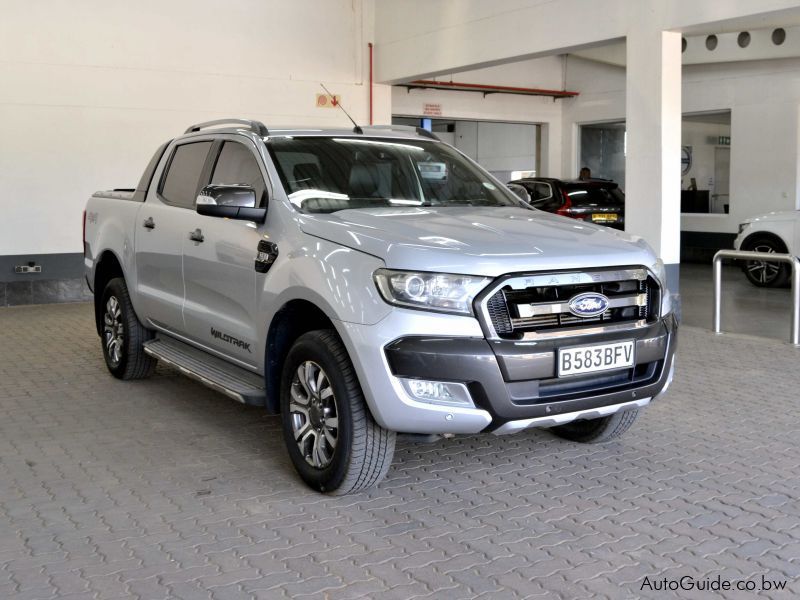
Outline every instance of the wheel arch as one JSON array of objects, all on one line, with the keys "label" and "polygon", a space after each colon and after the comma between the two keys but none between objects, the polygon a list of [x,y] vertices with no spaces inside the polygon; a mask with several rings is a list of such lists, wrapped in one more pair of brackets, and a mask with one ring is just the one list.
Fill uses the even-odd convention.
[{"label": "wheel arch", "polygon": [[782,247],[784,252],[788,252],[788,245],[781,236],[773,232],[764,230],[758,230],[760,231],[755,231],[748,235],[742,242],[740,246],[742,250],[747,250],[751,249],[751,245],[758,239],[765,239],[773,241],[780,247]]},{"label": "wheel arch", "polygon": [[100,255],[95,269],[93,286],[94,292],[94,303],[96,327],[98,335],[101,335],[103,326],[102,313],[102,301],[103,293],[109,281],[117,277],[125,277],[121,262],[112,250],[106,250]]},{"label": "wheel arch", "polygon": [[321,329],[336,329],[334,322],[318,305],[308,300],[300,299],[294,299],[284,303],[282,307],[276,312],[271,321],[268,329],[266,345],[264,371],[267,394],[267,408],[270,413],[275,414],[279,413],[280,399],[280,383],[284,362],[287,354],[293,343],[302,335],[307,332]]}]

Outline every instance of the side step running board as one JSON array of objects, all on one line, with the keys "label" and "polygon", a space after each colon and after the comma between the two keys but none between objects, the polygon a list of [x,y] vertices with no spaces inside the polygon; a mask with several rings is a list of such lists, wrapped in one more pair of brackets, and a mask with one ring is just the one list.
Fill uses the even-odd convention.
[{"label": "side step running board", "polygon": [[187,376],[242,403],[259,406],[266,406],[266,391],[262,377],[215,357],[175,339],[163,336],[144,343],[144,351],[149,355],[177,369]]}]

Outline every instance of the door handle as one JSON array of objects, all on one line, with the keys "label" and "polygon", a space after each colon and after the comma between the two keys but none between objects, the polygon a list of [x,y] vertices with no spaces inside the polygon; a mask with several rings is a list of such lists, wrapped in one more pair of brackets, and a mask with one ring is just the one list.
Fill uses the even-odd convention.
[{"label": "door handle", "polygon": [[193,231],[189,232],[189,239],[191,240],[199,243],[204,241],[204,237],[200,228],[198,228]]},{"label": "door handle", "polygon": [[145,221],[144,219],[143,225],[144,227],[150,229],[154,229],[155,227],[155,223],[152,217],[148,217]]}]

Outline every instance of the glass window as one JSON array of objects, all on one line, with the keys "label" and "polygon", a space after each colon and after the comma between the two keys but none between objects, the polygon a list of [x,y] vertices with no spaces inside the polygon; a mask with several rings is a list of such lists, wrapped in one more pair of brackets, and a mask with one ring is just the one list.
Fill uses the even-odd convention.
[{"label": "glass window", "polygon": [[560,208],[561,200],[553,197],[552,187],[549,183],[536,182],[526,184],[531,196],[531,206],[544,210],[552,211]]},{"label": "glass window", "polygon": [[355,208],[410,206],[506,206],[515,207],[519,205],[517,198],[503,186],[497,186],[486,173],[445,144],[427,140],[382,139],[361,137],[309,137],[270,139],[268,146],[289,199],[295,207],[304,212],[326,213]]},{"label": "glass window", "polygon": [[593,184],[571,184],[564,186],[565,191],[569,197],[572,205],[576,207],[609,206],[624,206],[624,193],[620,190],[616,184],[611,185]]},{"label": "glass window", "polygon": [[208,141],[183,144],[176,147],[169,165],[167,174],[160,192],[162,196],[168,203],[185,208],[193,208],[198,190],[200,176],[209,150],[212,143]]},{"label": "glass window", "polygon": [[266,188],[265,181],[254,154],[244,144],[229,141],[224,144],[217,160],[211,180],[211,184],[241,184],[250,186],[255,190],[257,202],[263,204]]}]

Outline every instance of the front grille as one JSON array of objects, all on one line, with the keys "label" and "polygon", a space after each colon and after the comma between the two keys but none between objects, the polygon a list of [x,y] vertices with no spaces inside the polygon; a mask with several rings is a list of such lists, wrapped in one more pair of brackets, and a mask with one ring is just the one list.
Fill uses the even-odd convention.
[{"label": "front grille", "polygon": [[[658,316],[660,293],[658,284],[645,268],[626,268],[612,271],[567,272],[548,274],[537,273],[531,275],[513,276],[501,281],[484,302],[484,316],[500,339],[521,339],[525,334],[606,325],[655,321]],[[587,291],[602,294],[609,299],[609,308],[599,316],[589,317],[575,316],[568,308],[571,299]]]}]

